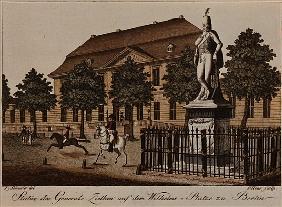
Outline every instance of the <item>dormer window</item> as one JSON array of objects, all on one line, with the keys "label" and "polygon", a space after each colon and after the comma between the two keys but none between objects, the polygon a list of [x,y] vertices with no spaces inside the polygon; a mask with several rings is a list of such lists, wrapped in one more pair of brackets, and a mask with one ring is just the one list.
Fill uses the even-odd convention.
[{"label": "dormer window", "polygon": [[167,47],[167,52],[173,52],[175,47],[176,46],[170,43]]}]

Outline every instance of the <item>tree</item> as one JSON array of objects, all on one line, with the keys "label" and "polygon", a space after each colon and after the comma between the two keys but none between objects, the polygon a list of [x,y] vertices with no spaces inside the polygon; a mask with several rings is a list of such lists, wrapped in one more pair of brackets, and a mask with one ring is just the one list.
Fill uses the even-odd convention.
[{"label": "tree", "polygon": [[[153,100],[153,96],[152,91],[154,90],[151,82],[146,79],[151,76],[148,74],[150,73],[144,72],[144,68],[139,65],[130,58],[129,56],[125,62],[118,71],[113,74],[112,83],[112,87],[109,93],[110,97],[114,99],[114,103],[120,106],[129,108],[131,112],[134,106],[138,106],[140,104],[149,105],[152,100]],[[130,117],[132,131],[133,128],[132,112],[131,115],[131,119]],[[133,130],[132,134],[133,135]]]},{"label": "tree", "polygon": [[8,81],[5,76],[6,75],[2,74],[2,114],[4,118],[5,114],[5,113],[9,106],[9,102],[11,97],[10,94],[10,89],[8,85]]},{"label": "tree", "polygon": [[87,110],[92,110],[97,108],[100,104],[104,104],[106,95],[105,92],[105,85],[103,80],[103,76],[100,75],[88,65],[86,61],[82,61],[82,62],[74,66],[74,70],[71,71],[63,80],[62,86],[60,90],[61,90],[62,98],[60,102],[62,108],[70,108],[74,110],[81,110],[80,138],[85,138],[84,129],[84,112]]},{"label": "tree", "polygon": [[235,40],[234,45],[228,45],[227,50],[230,50],[227,54],[231,59],[226,62],[225,67],[227,68],[227,72],[223,74],[224,78],[222,81],[224,93],[240,98],[239,99],[245,98],[244,114],[241,123],[241,127],[246,127],[247,121],[249,116],[248,111],[249,104],[252,99],[258,101],[261,99],[271,99],[276,96],[280,85],[280,74],[276,67],[272,67],[269,63],[276,56],[268,45],[263,44],[264,41],[259,33],[253,31],[252,29],[248,28],[245,32],[241,32],[237,39]]},{"label": "tree", "polygon": [[48,82],[46,78],[43,78],[43,74],[41,73],[37,73],[37,72],[33,67],[25,76],[25,78],[22,82],[17,85],[18,91],[14,93],[14,95],[16,99],[16,108],[18,108],[22,110],[28,110],[31,114],[33,122],[34,133],[35,137],[37,133],[36,116],[36,111],[45,111],[55,107],[56,103],[56,96],[53,94],[51,94],[52,90],[51,82]]},{"label": "tree", "polygon": [[[166,70],[167,74],[165,74],[163,78],[166,82],[163,86],[164,96],[168,98],[171,103],[177,102],[181,103],[185,102],[187,104],[196,98],[198,94],[200,89],[200,85],[197,79],[197,70],[195,65],[193,61],[194,55],[194,51],[190,47],[186,47],[182,53],[180,58],[178,59],[176,63],[172,63],[168,64]],[[185,119],[185,123],[187,123],[188,117],[187,111],[186,109]]]}]

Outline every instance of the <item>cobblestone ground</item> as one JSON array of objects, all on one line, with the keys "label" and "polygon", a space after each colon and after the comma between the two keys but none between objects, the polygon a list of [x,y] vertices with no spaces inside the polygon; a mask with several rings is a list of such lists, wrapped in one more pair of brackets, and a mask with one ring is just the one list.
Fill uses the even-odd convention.
[{"label": "cobblestone ground", "polygon": [[[105,157],[100,157],[97,164],[93,164],[96,159],[99,152],[99,140],[95,139],[90,140],[90,143],[80,142],[89,151],[90,155],[85,155],[83,150],[72,146],[59,149],[54,147],[47,153],[47,149],[54,141],[47,138],[39,138],[35,141],[33,146],[23,145],[18,137],[14,136],[7,136],[3,135],[2,142],[4,157],[2,164],[2,185],[24,185],[55,186],[53,185],[64,186],[75,185],[77,186],[122,185],[197,185],[235,185],[239,184],[226,180],[210,178],[201,179],[195,176],[179,175],[172,175],[161,173],[147,173],[140,175],[136,175],[136,170],[137,166],[140,162],[140,141],[127,141],[126,150],[128,154],[128,162],[127,166],[123,167],[125,159],[121,156],[116,164],[114,164],[116,153],[104,152]],[[86,169],[81,168],[84,158],[86,161]],[[47,165],[43,165],[44,158],[47,158]]]}]

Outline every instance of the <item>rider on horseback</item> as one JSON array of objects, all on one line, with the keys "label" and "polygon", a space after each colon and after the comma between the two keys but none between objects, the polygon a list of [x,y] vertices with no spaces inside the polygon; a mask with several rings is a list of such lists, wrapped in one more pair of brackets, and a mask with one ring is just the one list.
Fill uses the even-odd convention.
[{"label": "rider on horseback", "polygon": [[108,130],[108,131],[110,138],[109,148],[108,150],[109,152],[113,152],[113,143],[116,139],[117,137],[116,122],[115,118],[113,114],[111,114],[108,118],[108,122],[106,127]]},{"label": "rider on horseback", "polygon": [[[64,136],[65,139],[63,141],[64,144],[68,139],[69,141],[69,137],[70,129],[71,129],[69,125],[68,125],[64,128],[66,128],[66,131],[63,136]],[[62,146],[59,148],[61,149],[64,147]]]}]

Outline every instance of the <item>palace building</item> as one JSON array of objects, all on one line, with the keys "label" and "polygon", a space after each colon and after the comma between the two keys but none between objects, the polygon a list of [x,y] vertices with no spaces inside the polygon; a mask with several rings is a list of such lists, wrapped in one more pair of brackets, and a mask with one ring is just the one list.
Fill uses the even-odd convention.
[{"label": "palace building", "polygon": [[[180,56],[185,47],[189,46],[194,49],[194,43],[197,37],[201,34],[201,30],[188,21],[181,15],[180,17],[161,22],[154,22],[151,24],[125,30],[116,30],[115,32],[99,35],[93,35],[83,44],[67,55],[65,61],[56,69],[47,76],[54,79],[54,92],[59,100],[60,94],[60,89],[64,76],[83,60],[87,60],[91,66],[99,71],[103,76],[106,87],[106,91],[109,91],[111,84],[112,73],[118,71],[120,67],[129,56],[136,62],[144,67],[145,71],[151,74],[150,78],[156,90],[153,92],[154,98],[150,106],[139,106],[133,108],[134,131],[138,133],[139,129],[151,125],[165,126],[172,125],[184,125],[185,113],[184,104],[174,103],[169,103],[167,98],[163,96],[163,92],[161,89],[164,83],[162,79],[166,71],[166,65],[176,61]],[[62,110],[57,102],[57,106],[52,111],[37,112],[38,131],[46,133],[63,130],[65,125],[72,125],[74,135],[79,133],[80,115],[77,110]],[[258,102],[252,100],[249,104],[249,113],[248,126],[265,127],[276,126],[280,126],[281,109],[281,97],[279,92],[278,96],[271,100],[262,100]],[[108,116],[113,113],[118,117],[118,131],[123,134],[129,129],[128,119],[130,111],[125,108],[119,108],[113,105],[111,100],[107,99],[105,105],[100,105],[97,110],[90,111],[86,111],[86,117],[85,132],[87,136],[92,136],[94,132],[96,123],[106,121]],[[4,115],[3,120],[3,132],[19,132],[22,125],[31,125],[32,118],[27,111],[20,111],[14,108],[14,104],[12,102],[9,109]],[[226,97],[234,106],[231,123],[233,125],[239,125],[243,115],[244,105],[244,100],[239,100],[234,97]]]}]

